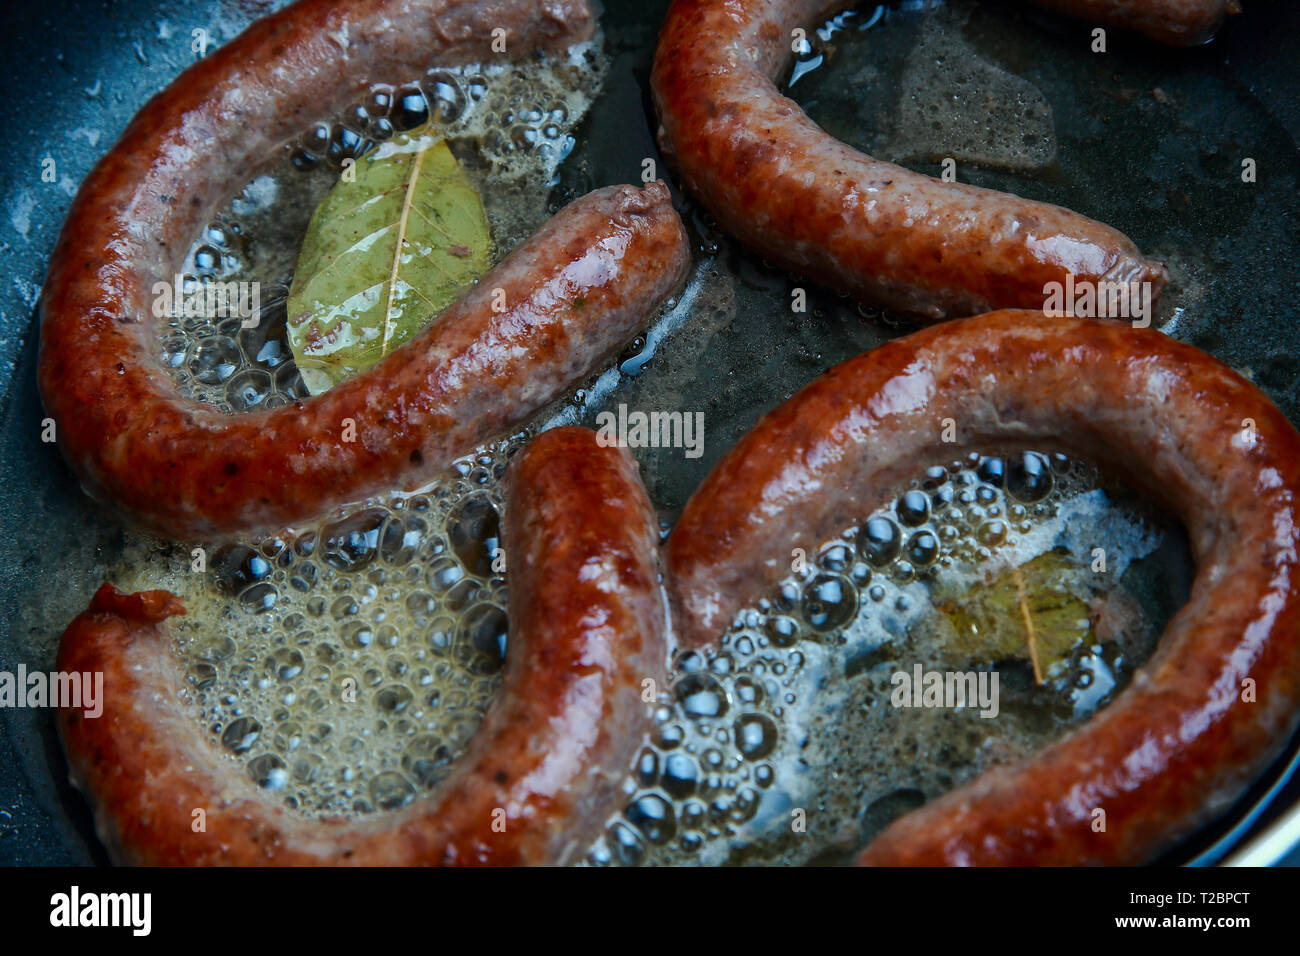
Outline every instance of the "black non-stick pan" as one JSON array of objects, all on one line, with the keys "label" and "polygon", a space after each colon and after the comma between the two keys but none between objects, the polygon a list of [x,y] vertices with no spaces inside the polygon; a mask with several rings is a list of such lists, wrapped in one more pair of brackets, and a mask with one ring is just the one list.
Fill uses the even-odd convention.
[{"label": "black non-stick pan", "polygon": [[[800,76],[791,88],[816,121],[852,144],[937,176],[940,158],[961,149],[963,180],[1065,205],[1124,230],[1143,250],[1170,261],[1174,280],[1155,323],[1247,373],[1295,421],[1300,422],[1295,256],[1300,207],[1300,10],[1284,0],[1246,0],[1246,9],[1206,48],[1176,52],[1113,34],[1106,55],[1090,52],[1087,27],[1013,3],[949,0],[946,11],[915,1],[858,8],[857,25],[826,43],[827,65]],[[143,103],[194,59],[190,38],[199,27],[220,43],[281,3],[258,0],[46,0],[9,4],[3,40],[4,175],[0,178],[0,376],[4,395],[0,428],[0,671],[51,666],[58,630],[80,610],[124,546],[119,523],[84,495],[52,445],[40,441],[41,410],[34,373],[39,337],[35,308],[48,256],[77,185]],[[763,413],[830,366],[907,330],[906,325],[819,290],[806,321],[792,321],[787,303],[792,281],[713,233],[704,217],[685,204],[696,242],[696,275],[730,291],[655,335],[603,403],[671,396],[676,407],[708,409],[710,441],[700,459],[647,453],[641,458],[651,494],[668,521],[732,442]],[[607,0],[602,20],[610,70],[552,193],[553,205],[597,185],[639,180],[645,157],[659,162],[647,89],[649,66],[667,0]],[[83,800],[66,784],[66,769],[48,710],[0,709],[0,864],[104,864]],[[1211,864],[1237,853],[1300,804],[1295,742],[1232,811],[1170,853],[1164,862]],[[989,66],[1014,87],[1009,100],[945,99],[944,70],[916,69],[927,18],[946,16],[945,36],[984,76]],[[1253,848],[1252,862],[1300,861],[1293,839],[1283,834]],[[1246,187],[1237,174],[1243,156],[1256,160],[1258,181]],[[1008,147],[1031,112],[1034,131]],[[1029,106],[1014,91],[1036,91]]]}]

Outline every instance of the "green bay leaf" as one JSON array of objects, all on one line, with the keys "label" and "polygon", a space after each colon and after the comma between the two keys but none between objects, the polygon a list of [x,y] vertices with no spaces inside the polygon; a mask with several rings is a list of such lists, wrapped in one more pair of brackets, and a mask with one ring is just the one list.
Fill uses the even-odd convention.
[{"label": "green bay leaf", "polygon": [[369,368],[426,327],[490,267],[491,234],[481,198],[443,138],[427,131],[398,135],[370,155],[356,161],[355,177],[345,176],[326,195],[313,214],[300,253],[288,299],[288,342],[308,390],[315,395]]}]

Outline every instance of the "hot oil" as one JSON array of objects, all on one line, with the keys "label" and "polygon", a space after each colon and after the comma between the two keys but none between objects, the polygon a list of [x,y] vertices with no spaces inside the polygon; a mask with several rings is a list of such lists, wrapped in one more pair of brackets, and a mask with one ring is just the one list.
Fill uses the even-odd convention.
[{"label": "hot oil", "polygon": [[919,4],[863,5],[843,12],[809,33],[808,45],[797,53],[785,81],[785,91],[803,106],[829,134],[880,159],[905,165],[939,163],[944,160],[1019,173],[1043,171],[1056,160],[1057,147],[1053,109],[1044,94],[1027,80],[1005,69],[964,36],[972,17],[985,15],[981,8],[950,0],[925,4],[925,15],[918,15]]},{"label": "hot oil", "polygon": [[[973,456],[930,469],[895,500],[822,546],[756,605],[743,611],[715,648],[676,655],[668,693],[656,714],[656,728],[634,767],[635,793],[587,859],[596,864],[796,864],[846,861],[893,818],[998,764],[1031,754],[1085,721],[1119,692],[1152,650],[1159,631],[1188,586],[1189,568],[1171,578],[1164,562],[1178,535],[1171,524],[1095,469],[1065,456],[1018,452],[1002,456]],[[998,672],[997,716],[982,717],[978,705],[952,708],[894,706],[894,674],[922,670]],[[1059,653],[1037,683],[1017,602],[1007,602],[1007,577],[1020,575],[1043,658],[1050,643]]]},{"label": "hot oil", "polygon": [[450,474],[416,493],[376,497],[280,535],[218,548],[205,555],[203,573],[194,572],[193,557],[133,536],[111,578],[128,590],[165,587],[183,598],[188,614],[169,622],[185,667],[187,696],[214,739],[256,782],[305,812],[347,813],[398,808],[440,781],[478,726],[499,685],[507,627],[503,565],[499,548],[500,480],[508,458],[524,441],[520,434],[458,461]]}]

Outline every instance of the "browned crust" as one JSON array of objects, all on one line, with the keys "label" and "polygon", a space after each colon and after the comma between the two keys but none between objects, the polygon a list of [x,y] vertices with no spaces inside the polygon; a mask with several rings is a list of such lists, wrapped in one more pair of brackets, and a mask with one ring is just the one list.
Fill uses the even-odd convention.
[{"label": "browned crust", "polygon": [[[539,436],[509,467],[504,535],[510,571],[510,640],[503,686],[468,751],[432,793],[399,812],[363,819],[310,820],[287,810],[277,796],[256,788],[240,765],[219,753],[182,696],[183,675],[160,619],[183,610],[166,591],[127,596],[106,588],[63,634],[58,668],[105,674],[104,713],[94,720],[71,708],[59,711],[59,727],[74,780],[92,802],[102,839],[118,862],[160,865],[300,865],[545,864],[571,862],[591,842],[622,797],[621,786],[650,721],[641,682],[664,680],[666,613],[658,577],[658,522],[627,452],[599,446],[593,432],[565,427]],[[204,829],[195,830],[201,809]]]},{"label": "browned crust", "polygon": [[[766,585],[784,575],[792,547],[809,548],[874,510],[925,464],[968,450],[1010,443],[1059,448],[1111,465],[1168,505],[1188,529],[1198,569],[1189,600],[1167,627],[1156,653],[1117,700],[1074,734],[1021,765],[996,769],[896,822],[863,852],[862,862],[882,864],[1127,864],[1143,862],[1225,808],[1284,746],[1300,718],[1300,436],[1279,410],[1249,382],[1212,357],[1154,331],[1094,320],[1045,318],[1037,312],[1003,311],[930,328],[896,340],[832,369],[764,418],[724,457],[688,503],[667,544],[666,561],[676,632],[690,646],[714,640]],[[951,418],[958,442],[943,442],[943,422]],[[1092,830],[1097,808],[1106,812],[1105,832]],[[1241,699],[1247,678],[1256,686],[1256,702]]]},{"label": "browned crust", "polygon": [[818,0],[674,0],[661,32],[650,83],[660,122],[659,141],[683,181],[730,233],[781,266],[874,302],[913,312],[932,320],[1006,307],[1042,307],[1045,284],[1074,276],[1077,282],[1149,282],[1156,297],[1168,279],[1163,265],[1143,257],[1128,238],[1112,228],[1056,206],[957,183],[945,183],[866,156],[824,133],[795,103],[778,92],[773,81],[790,57],[792,28],[809,28],[839,4]]}]

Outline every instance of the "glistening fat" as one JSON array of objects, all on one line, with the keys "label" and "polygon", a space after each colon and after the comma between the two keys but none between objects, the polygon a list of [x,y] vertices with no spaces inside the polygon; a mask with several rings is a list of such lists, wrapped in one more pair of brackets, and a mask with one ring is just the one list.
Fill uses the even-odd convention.
[{"label": "glistening fat", "polygon": [[667,617],[658,570],[658,524],[629,453],[600,445],[595,433],[576,427],[546,431],[513,460],[507,472],[504,541],[510,567],[510,647],[502,687],[465,753],[432,792],[401,810],[368,819],[314,819],[287,809],[280,794],[257,787],[240,764],[218,750],[180,693],[186,677],[162,621],[184,609],[167,591],[125,595],[106,584],[62,637],[57,665],[65,672],[103,672],[105,691],[103,716],[89,719],[74,707],[59,711],[59,728],[73,778],[93,805],[99,834],[117,862],[159,865],[360,865],[559,864],[576,861],[623,799],[622,782],[650,724],[650,706],[642,698],[643,680],[663,681]]},{"label": "glistening fat", "polygon": [[[666,564],[676,633],[690,647],[716,640],[737,614],[786,572],[792,548],[812,549],[853,518],[867,515],[918,470],[955,452],[1010,445],[1057,448],[1110,466],[1179,516],[1187,530],[1197,568],[1189,600],[1169,623],[1154,654],[1119,697],[1079,729],[1023,763],[997,767],[896,821],[866,848],[859,861],[874,864],[1133,864],[1147,861],[1231,804],[1282,749],[1300,721],[1300,435],[1266,396],[1219,360],[1157,332],[1094,319],[1046,319],[1037,312],[1003,311],[926,328],[835,367],[763,418],[721,461],[691,498],[667,543]],[[956,442],[944,441],[944,420],[954,422]],[[1094,828],[1097,809],[1105,812],[1105,829]]]},{"label": "glistening fat", "polygon": [[1150,283],[1153,299],[1168,281],[1164,265],[1143,257],[1131,241],[1117,230],[1060,207],[958,183],[942,182],[860,153],[821,130],[795,103],[778,92],[773,82],[791,56],[792,29],[810,27],[840,4],[816,0],[675,0],[662,29],[650,81],[660,124],[658,141],[680,177],[729,233],[783,267],[871,301],[935,319],[1010,307],[1041,308],[1045,285],[1074,276],[1076,283]]},{"label": "glistening fat", "polygon": [[685,235],[662,184],[600,189],[563,209],[419,336],[362,375],[306,402],[235,416],[184,398],[159,360],[156,322],[146,298],[155,281],[170,278],[206,217],[285,142],[319,118],[336,113],[377,82],[399,82],[434,63],[493,62],[493,31],[505,30],[507,56],[562,49],[589,36],[594,21],[583,0],[467,0],[302,0],[263,20],[191,67],[146,105],[83,183],[55,248],[43,293],[39,387],[62,451],[90,494],[116,506],[132,521],[169,536],[192,538],[279,527],[380,490],[417,483],[437,467],[526,419],[615,355],[682,280],[690,260]]}]

